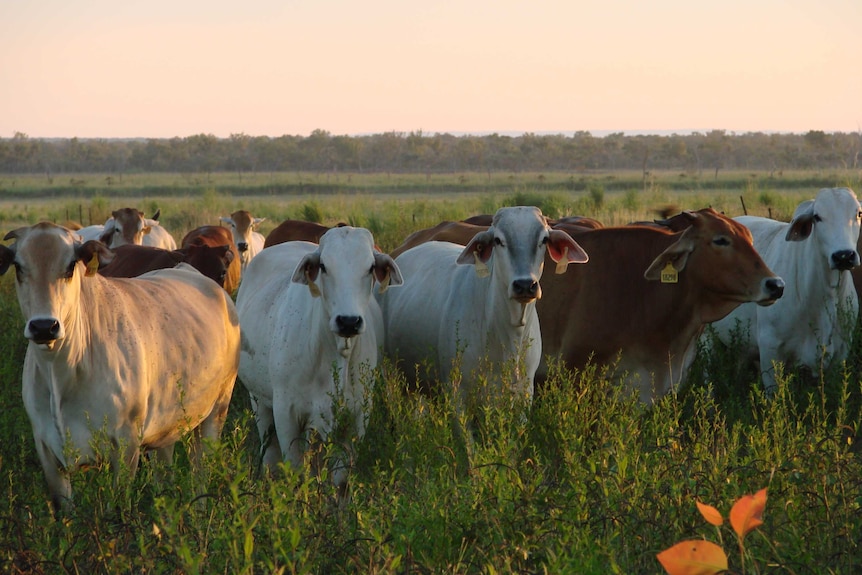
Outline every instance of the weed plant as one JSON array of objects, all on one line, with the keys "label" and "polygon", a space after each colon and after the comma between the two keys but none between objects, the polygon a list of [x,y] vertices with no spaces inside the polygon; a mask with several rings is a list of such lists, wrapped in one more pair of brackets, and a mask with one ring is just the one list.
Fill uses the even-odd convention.
[{"label": "weed plant", "polygon": [[[73,473],[74,507],[54,518],[21,399],[21,372],[25,347],[12,273],[0,278],[0,544],[0,573],[658,573],[661,569],[655,555],[680,540],[714,538],[715,533],[695,509],[694,501],[729,502],[768,486],[769,500],[761,527],[746,539],[746,573],[852,573],[862,571],[862,455],[859,432],[862,421],[862,351],[858,337],[848,360],[813,375],[786,365],[771,398],[762,393],[757,373],[735,362],[739,347],[700,349],[690,382],[648,408],[623,392],[600,368],[570,371],[557,364],[533,401],[494,401],[479,410],[469,438],[458,432],[464,422],[449,394],[432,398],[409,391],[402,375],[388,362],[367,376],[372,400],[365,437],[355,445],[347,496],[340,499],[324,465],[319,476],[287,467],[274,476],[261,470],[257,437],[245,388],[238,383],[221,441],[209,444],[202,470],[191,467],[182,445],[171,467],[144,460],[135,476],[121,469],[118,482],[105,464]],[[273,226],[286,217],[299,218],[313,205],[323,222],[346,221],[374,228],[376,241],[389,250],[413,230],[447,219],[492,212],[495,206],[532,197],[501,193],[439,199],[344,196],[298,198],[291,202],[233,197],[214,192],[203,197],[139,203],[140,209],[162,208],[164,225],[173,231],[210,223],[244,204]],[[602,209],[620,211],[614,217],[649,216],[649,207],[670,201],[691,208],[739,206],[727,195],[683,197],[605,193]],[[560,191],[550,205],[587,206],[592,200]],[[773,208],[791,211],[797,199],[775,195]],[[322,449],[324,459],[342,450],[336,436]],[[28,207],[30,216],[44,218],[43,210],[62,210],[47,205]],[[581,213],[607,220],[602,213]]]}]

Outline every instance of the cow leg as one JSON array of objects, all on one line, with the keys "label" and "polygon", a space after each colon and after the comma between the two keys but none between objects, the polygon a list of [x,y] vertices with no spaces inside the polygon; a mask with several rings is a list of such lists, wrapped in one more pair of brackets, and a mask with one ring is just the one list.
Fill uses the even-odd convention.
[{"label": "cow leg", "polygon": [[250,399],[255,418],[261,444],[261,456],[262,462],[267,468],[271,472],[276,470],[277,466],[282,460],[282,451],[274,423],[273,409],[271,405],[259,401],[255,396],[250,394]]},{"label": "cow leg", "polygon": [[37,440],[36,445],[37,452],[50,493],[55,514],[71,505],[72,497],[71,484],[67,472],[61,463],[53,454],[48,446],[42,442]]}]

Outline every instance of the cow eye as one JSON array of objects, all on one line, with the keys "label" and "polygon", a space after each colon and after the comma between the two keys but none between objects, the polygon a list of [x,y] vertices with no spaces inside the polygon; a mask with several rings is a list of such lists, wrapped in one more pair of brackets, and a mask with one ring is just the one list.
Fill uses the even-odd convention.
[{"label": "cow eye", "polygon": [[816,222],[821,222],[822,220],[822,218],[818,215],[820,214],[814,214],[813,219]]},{"label": "cow eye", "polygon": [[856,216],[857,220],[858,220],[862,219],[862,210],[861,210],[857,212]]},{"label": "cow eye", "polygon": [[494,240],[495,245],[502,247],[503,245],[502,239],[495,237]]},{"label": "cow eye", "polygon": [[23,274],[21,265],[16,261],[13,261],[12,264],[14,266],[16,273],[16,279],[19,283],[24,280],[23,279]]},{"label": "cow eye", "polygon": [[723,236],[717,236],[713,239],[713,243],[718,246],[726,246],[730,245],[730,241],[727,237]]},{"label": "cow eye", "polygon": [[544,238],[543,236],[541,243],[542,245],[546,245],[548,244],[550,240],[549,236],[545,236]]},{"label": "cow eye", "polygon": [[327,273],[327,271],[325,266],[323,263],[319,263],[318,268],[319,266],[319,271],[322,273]]}]

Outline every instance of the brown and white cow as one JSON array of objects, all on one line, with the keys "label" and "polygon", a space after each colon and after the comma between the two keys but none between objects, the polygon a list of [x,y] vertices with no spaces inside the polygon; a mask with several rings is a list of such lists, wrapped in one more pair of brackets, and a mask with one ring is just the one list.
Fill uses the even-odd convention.
[{"label": "brown and white cow", "polygon": [[107,278],[95,273],[100,257],[111,254],[100,241],[82,242],[74,232],[47,222],[9,232],[4,239],[16,240],[11,246],[0,246],[0,275],[14,265],[18,299],[25,323],[22,335],[29,340],[23,368],[23,402],[32,426],[35,444],[55,508],[72,498],[69,472],[96,459],[102,440],[113,464],[123,461],[133,472],[143,451],[154,450],[165,459],[170,457],[175,442],[185,433],[193,430],[195,438],[217,438],[226,416],[238,368],[240,345],[239,320],[232,300],[218,285],[186,265],[152,272],[133,279]]},{"label": "brown and white cow", "polygon": [[263,249],[265,239],[263,235],[256,231],[259,225],[266,219],[253,217],[247,210],[239,210],[234,212],[229,216],[220,218],[221,222],[227,224],[232,234],[234,243],[235,243],[240,256],[241,266],[241,272],[244,273],[251,260]]},{"label": "brown and white cow", "polygon": [[[143,212],[134,208],[123,208],[112,211],[112,217],[107,220],[99,239],[111,248],[115,248],[125,244],[144,245],[170,250],[176,249],[177,245],[171,234],[160,225],[156,218],[145,218]],[[79,231],[79,235],[84,239],[90,239],[86,234]]]},{"label": "brown and white cow", "polygon": [[[691,225],[682,232],[647,226],[616,227],[569,233],[590,255],[589,263],[570,269],[565,275],[551,275],[543,279],[544,296],[537,304],[545,356],[560,358],[568,368],[582,368],[590,362],[600,365],[615,365],[617,374],[645,403],[651,403],[676,387],[686,375],[695,355],[697,338],[706,324],[722,318],[744,302],[770,305],[783,294],[784,282],[769,269],[754,249],[750,232],[742,225],[710,209],[685,214]],[[536,378],[546,375],[547,366],[543,363]]]}]

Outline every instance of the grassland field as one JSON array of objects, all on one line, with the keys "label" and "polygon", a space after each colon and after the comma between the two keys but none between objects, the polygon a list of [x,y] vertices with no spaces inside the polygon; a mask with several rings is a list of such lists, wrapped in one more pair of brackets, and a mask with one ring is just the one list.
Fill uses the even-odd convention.
[{"label": "grassland field", "polygon": [[[600,369],[571,372],[558,366],[542,395],[530,406],[502,400],[481,411],[474,441],[465,444],[452,427],[456,414],[448,396],[433,400],[405,393],[403,377],[387,362],[371,377],[366,438],[350,445],[355,454],[347,502],[339,501],[325,474],[318,478],[286,468],[282,477],[269,477],[260,471],[257,440],[247,395],[238,382],[222,441],[212,446],[204,470],[192,470],[181,448],[172,469],[147,460],[135,476],[100,465],[73,475],[76,506],[54,519],[21,398],[21,368],[26,347],[12,273],[0,277],[0,573],[661,573],[655,554],[684,539],[707,539],[726,549],[732,573],[857,573],[862,571],[862,346],[857,336],[849,358],[812,373],[786,365],[773,398],[763,396],[755,371],[737,365],[734,346],[701,353],[685,387],[648,408],[620,393]],[[0,230],[4,232],[40,221],[102,223],[116,207],[137,207],[150,215],[159,208],[162,224],[179,240],[186,231],[242,208],[264,218],[263,234],[286,218],[348,223],[369,228],[386,252],[415,230],[509,205],[538,205],[547,216],[584,215],[611,225],[653,219],[662,208],[693,209],[711,206],[733,217],[744,212],[788,220],[796,205],[822,187],[845,186],[861,190],[862,172],[835,173],[644,174],[142,174],[0,175]],[[696,500],[713,505],[726,517],[733,500],[767,486],[768,500],[762,525],[739,545],[730,525],[711,526],[697,513]],[[335,435],[323,456],[349,442]]]}]

